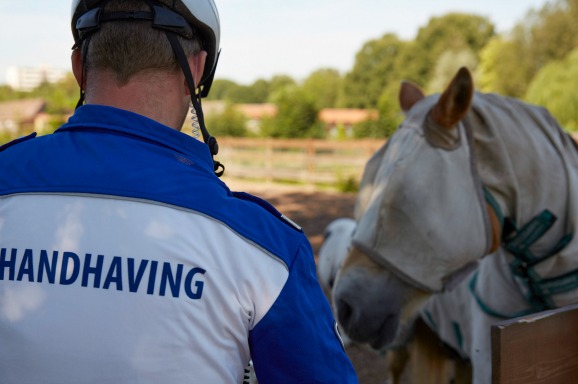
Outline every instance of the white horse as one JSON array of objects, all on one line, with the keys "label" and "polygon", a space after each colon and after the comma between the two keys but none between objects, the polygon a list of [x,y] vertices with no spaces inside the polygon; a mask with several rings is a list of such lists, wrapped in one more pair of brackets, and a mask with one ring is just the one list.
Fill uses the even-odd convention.
[{"label": "white horse", "polygon": [[[409,83],[402,83],[399,100],[407,118],[397,131],[366,165],[356,206],[357,227],[350,251],[337,277],[333,290],[333,298],[340,324],[353,340],[366,343],[377,349],[393,345],[406,337],[416,316],[421,313],[444,340],[472,362],[474,384],[485,384],[491,382],[491,324],[498,320],[578,302],[578,241],[573,237],[578,216],[578,152],[573,141],[545,109],[496,95],[475,93],[469,70],[461,68],[443,94],[426,97],[420,89]],[[424,305],[433,292],[438,294]]]},{"label": "white horse", "polygon": [[348,253],[356,225],[355,220],[350,218],[338,218],[329,223],[324,232],[324,239],[319,250],[317,265],[317,271],[320,284],[326,293],[330,293],[333,287],[336,276]]}]

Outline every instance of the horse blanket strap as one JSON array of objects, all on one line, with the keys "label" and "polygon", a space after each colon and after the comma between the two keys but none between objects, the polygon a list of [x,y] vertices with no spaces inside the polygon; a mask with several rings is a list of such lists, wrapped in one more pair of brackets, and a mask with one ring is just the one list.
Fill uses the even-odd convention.
[{"label": "horse blanket strap", "polygon": [[[556,245],[543,256],[536,256],[530,249],[553,225],[557,219],[552,212],[545,210],[518,229],[514,220],[510,218],[505,218],[502,238],[503,248],[514,256],[514,260],[510,264],[511,272],[528,287],[528,294],[527,299],[532,307],[528,310],[510,314],[498,313],[488,306],[475,291],[477,273],[473,276],[470,282],[470,290],[480,307],[488,314],[494,317],[506,319],[522,316],[535,312],[555,308],[551,295],[567,292],[578,288],[578,269],[567,273],[563,275],[550,278],[542,278],[534,269],[536,265],[559,253],[565,247],[569,244],[573,237],[571,233],[564,235]],[[492,207],[492,196],[485,191],[486,199]]]},{"label": "horse blanket strap", "polygon": [[483,192],[485,200],[490,206],[494,211],[499,221],[501,226],[503,227],[505,221],[503,213],[497,201],[496,200],[486,187],[483,187]]},{"label": "horse blanket strap", "polygon": [[505,320],[523,316],[536,312],[534,309],[529,309],[514,313],[505,313],[499,312],[491,308],[480,296],[476,291],[476,287],[478,275],[478,271],[476,271],[472,277],[469,283],[469,290],[472,295],[476,301],[478,305],[484,312],[490,316],[501,319]]},{"label": "horse blanket strap", "polygon": [[529,287],[528,299],[533,308],[538,311],[555,308],[551,295],[570,291],[578,287],[578,269],[560,276],[549,278],[541,278],[536,272],[534,268],[537,264],[559,253],[574,238],[571,233],[564,235],[556,245],[548,252],[540,258],[528,249],[541,238],[552,226],[557,218],[549,210],[545,210],[521,228],[517,229],[514,220],[508,219],[506,226],[503,247],[515,257],[510,266],[513,274],[522,280]]}]

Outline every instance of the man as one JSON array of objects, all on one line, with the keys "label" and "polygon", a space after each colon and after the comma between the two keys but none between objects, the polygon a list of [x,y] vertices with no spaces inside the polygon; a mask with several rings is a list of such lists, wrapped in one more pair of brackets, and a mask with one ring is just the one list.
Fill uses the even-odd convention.
[{"label": "man", "polygon": [[[212,159],[218,147],[204,126],[199,99],[208,92],[219,53],[219,17],[212,0],[112,0],[107,1],[73,0],[72,23],[75,42],[71,66],[81,88],[80,106],[68,122],[52,135],[23,138],[0,148],[0,383],[240,383],[251,358],[260,383],[356,383],[356,376],[336,333],[334,319],[317,281],[311,247],[300,229],[259,198],[231,191],[217,177],[223,167]],[[191,101],[206,144],[179,132]]]}]

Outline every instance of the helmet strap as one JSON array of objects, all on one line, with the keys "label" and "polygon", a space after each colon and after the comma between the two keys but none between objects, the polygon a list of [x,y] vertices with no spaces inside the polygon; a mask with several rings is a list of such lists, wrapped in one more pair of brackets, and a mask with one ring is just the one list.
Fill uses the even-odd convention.
[{"label": "helmet strap", "polygon": [[[203,138],[203,140],[208,146],[212,156],[217,155],[219,149],[217,141],[208,131],[205,124],[201,103],[201,91],[197,92],[197,91],[190,67],[184,51],[175,33],[165,30],[165,33],[171,45],[185,77],[191,96],[191,102],[196,113]],[[224,165],[213,159],[215,174],[219,177],[223,175],[224,171]]]},{"label": "helmet strap", "polygon": [[79,99],[76,105],[75,110],[84,104],[85,99],[85,95],[84,84],[86,80],[86,62],[88,53],[88,49],[92,35],[88,35],[85,39],[83,43],[81,48],[82,62],[82,66],[80,82],[80,92]]}]

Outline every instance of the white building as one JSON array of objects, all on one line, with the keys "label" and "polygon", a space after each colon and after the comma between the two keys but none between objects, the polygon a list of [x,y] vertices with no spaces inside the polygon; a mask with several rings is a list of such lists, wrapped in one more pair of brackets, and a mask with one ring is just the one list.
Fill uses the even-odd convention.
[{"label": "white building", "polygon": [[66,75],[67,71],[62,69],[57,69],[46,66],[41,66],[39,67],[11,67],[7,69],[6,76],[6,83],[15,90],[22,91],[30,91],[34,89],[44,82],[55,83],[63,79]]}]

